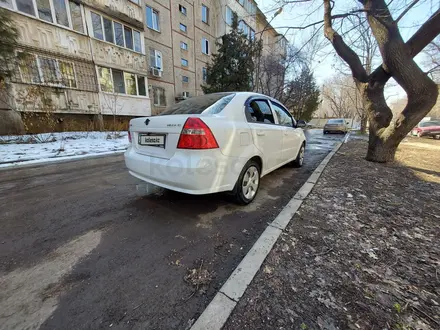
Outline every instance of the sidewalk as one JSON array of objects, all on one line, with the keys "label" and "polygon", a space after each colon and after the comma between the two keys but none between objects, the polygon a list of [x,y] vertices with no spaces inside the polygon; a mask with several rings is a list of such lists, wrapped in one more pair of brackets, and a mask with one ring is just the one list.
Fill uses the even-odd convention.
[{"label": "sidewalk", "polygon": [[34,135],[12,136],[0,136],[0,168],[10,167],[14,167],[18,165],[35,164],[49,162],[56,162],[61,160],[78,159],[101,155],[106,155],[124,152],[129,144],[127,136],[127,132],[119,132],[117,138],[112,138],[112,133],[106,132],[65,132],[63,133],[47,133]]},{"label": "sidewalk", "polygon": [[330,162],[314,189],[277,242],[225,325],[224,329],[415,329],[440,329],[440,150],[436,148],[427,149],[408,144],[401,144],[395,164],[384,165],[368,162],[363,159],[367,145],[365,141],[355,140],[343,146]]}]

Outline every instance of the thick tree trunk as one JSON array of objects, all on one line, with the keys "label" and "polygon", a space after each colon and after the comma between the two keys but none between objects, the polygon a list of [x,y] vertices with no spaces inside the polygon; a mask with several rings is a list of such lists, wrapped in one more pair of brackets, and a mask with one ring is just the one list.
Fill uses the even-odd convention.
[{"label": "thick tree trunk", "polygon": [[361,134],[366,134],[367,128],[367,118],[366,114],[362,114],[361,118],[360,119],[360,128]]},{"label": "thick tree trunk", "polygon": [[370,128],[370,132],[368,148],[366,160],[376,162],[383,163],[390,162],[394,161],[395,154],[397,150],[397,147],[400,141],[395,141],[395,139],[391,137],[384,139],[379,136]]}]

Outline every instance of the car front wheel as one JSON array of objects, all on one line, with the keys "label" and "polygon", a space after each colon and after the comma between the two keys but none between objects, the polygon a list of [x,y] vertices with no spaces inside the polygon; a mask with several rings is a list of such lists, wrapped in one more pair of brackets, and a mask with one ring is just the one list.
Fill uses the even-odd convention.
[{"label": "car front wheel", "polygon": [[253,201],[258,191],[260,182],[260,173],[261,169],[258,163],[252,160],[245,165],[240,175],[233,191],[234,196],[237,203],[242,205],[246,205]]},{"label": "car front wheel", "polygon": [[304,162],[305,150],[305,145],[304,142],[301,146],[301,147],[296,158],[293,162],[293,163],[295,167],[302,167]]}]

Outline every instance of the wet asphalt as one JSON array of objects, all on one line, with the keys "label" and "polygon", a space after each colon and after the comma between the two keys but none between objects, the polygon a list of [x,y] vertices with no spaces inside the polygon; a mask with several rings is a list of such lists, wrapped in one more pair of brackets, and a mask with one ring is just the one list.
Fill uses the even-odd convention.
[{"label": "wet asphalt", "polygon": [[[245,207],[236,205],[224,194],[193,196],[160,189],[150,194],[140,191],[143,183],[127,174],[122,155],[5,171],[0,171],[0,277],[0,307],[7,304],[9,312],[0,312],[0,329],[21,329],[30,324],[40,325],[42,329],[186,329],[197,318],[262,232],[307,179],[320,162],[343,136],[339,135],[323,135],[321,130],[307,130],[306,134],[308,142],[304,165],[300,170],[287,165],[262,178],[259,192],[254,202]],[[197,284],[190,275],[196,271],[204,276]],[[27,285],[25,293],[20,288]]]}]

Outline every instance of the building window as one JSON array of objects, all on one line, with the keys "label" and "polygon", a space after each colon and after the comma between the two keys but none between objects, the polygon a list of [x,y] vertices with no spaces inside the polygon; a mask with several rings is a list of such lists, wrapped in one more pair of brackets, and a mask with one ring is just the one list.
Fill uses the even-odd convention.
[{"label": "building window", "polygon": [[202,70],[202,79],[205,83],[207,80],[207,78],[208,72],[206,67],[203,67]]},{"label": "building window", "polygon": [[141,35],[139,31],[133,30],[134,44],[134,50],[138,52],[140,52],[142,51],[141,40]]},{"label": "building window", "polygon": [[21,76],[23,82],[31,83],[52,85],[62,87],[75,88],[77,87],[75,71],[73,63],[52,58],[26,54],[23,61],[19,65]]},{"label": "building window", "polygon": [[94,37],[98,39],[103,40],[103,31],[102,27],[101,16],[93,12],[91,12],[92,25]]},{"label": "building window", "polygon": [[137,75],[138,94],[140,96],[147,96],[145,80],[145,77]]},{"label": "building window", "polygon": [[48,22],[53,23],[53,21],[51,9],[49,0],[37,0],[37,6],[38,14],[39,18]]},{"label": "building window", "polygon": [[16,4],[17,10],[23,13],[35,16],[35,10],[32,1],[26,0],[16,0]]},{"label": "building window", "polygon": [[237,0],[240,4],[240,5],[244,6],[244,4],[245,0]]},{"label": "building window", "polygon": [[[84,29],[82,17],[82,13],[80,5],[70,0],[6,0],[6,2],[0,0],[0,7],[6,7],[11,9],[16,8],[17,11],[32,16],[36,16],[41,20],[63,26],[63,27],[67,27],[79,32],[84,33]],[[13,6],[13,2],[15,2],[15,7]]]},{"label": "building window", "polygon": [[113,29],[112,22],[112,21],[104,17],[103,16],[103,20],[104,32],[105,40],[109,42],[114,43]]},{"label": "building window", "polygon": [[55,12],[56,22],[61,25],[68,27],[69,27],[69,20],[67,10],[66,1],[64,0],[52,0],[53,2]]},{"label": "building window", "polygon": [[188,60],[187,60],[183,58],[181,58],[181,65],[185,67],[188,67]]},{"label": "building window", "polygon": [[185,83],[189,83],[189,77],[187,76],[182,76],[182,82]]},{"label": "building window", "polygon": [[182,14],[186,16],[187,15],[187,11],[186,7],[185,7],[181,5],[179,5],[179,10]]},{"label": "building window", "polygon": [[103,67],[98,67],[98,72],[99,80],[100,90],[104,92],[113,92],[113,82],[111,74],[111,69]]},{"label": "building window", "polygon": [[93,36],[98,39],[106,41],[117,45],[123,47],[133,50],[137,52],[142,53],[141,33],[138,31],[107,18],[93,12],[91,12],[92,25],[93,31]]},{"label": "building window", "polygon": [[5,1],[0,1],[0,7],[4,7],[6,8],[13,9],[13,7],[12,0],[3,0]]},{"label": "building window", "polygon": [[124,79],[125,83],[126,91],[128,95],[137,95],[136,79],[135,74],[124,72]]},{"label": "building window", "polygon": [[206,38],[202,38],[202,53],[208,55],[209,55],[209,42]]},{"label": "building window", "polygon": [[152,8],[148,6],[146,8],[147,24],[148,28],[155,30],[159,32],[160,32],[159,19],[159,15],[158,11],[157,11]]},{"label": "building window", "polygon": [[255,40],[255,32],[251,27],[250,29],[250,38],[251,40]]},{"label": "building window", "polygon": [[83,33],[84,31],[83,21],[82,12],[80,5],[72,1],[69,1],[70,13],[71,14],[72,28],[77,31]]},{"label": "building window", "polygon": [[132,2],[138,5],[140,5],[140,0],[129,0]]},{"label": "building window", "polygon": [[166,106],[166,100],[165,93],[165,89],[160,87],[153,86],[152,88],[153,90],[153,104],[156,106]]},{"label": "building window", "polygon": [[180,48],[183,50],[187,51],[188,49],[188,44],[182,41],[180,43]]},{"label": "building window", "polygon": [[40,75],[38,67],[37,59],[35,55],[26,54],[26,55],[25,59],[20,62],[19,67],[21,75],[21,78],[23,82],[31,83],[35,83],[37,84],[41,83]]},{"label": "building window", "polygon": [[130,95],[137,96],[147,96],[146,83],[145,77],[143,76],[114,69],[102,67],[98,67],[98,78],[101,92],[117,93]]},{"label": "building window", "polygon": [[187,26],[181,23],[180,24],[180,30],[186,33],[187,31]]},{"label": "building window", "polygon": [[162,53],[159,51],[154,49],[150,49],[150,66],[158,69],[161,71],[163,70]]},{"label": "building window", "polygon": [[116,43],[116,45],[123,47],[125,47],[124,36],[123,29],[123,25],[119,23],[115,22],[114,23],[114,28]]},{"label": "building window", "polygon": [[133,38],[132,29],[126,26],[124,26],[124,30],[125,44],[126,48],[133,49]]},{"label": "building window", "polygon": [[202,5],[202,22],[203,22],[208,24],[209,22],[209,8],[204,5]]},{"label": "building window", "polygon": [[227,5],[226,8],[226,22],[228,25],[232,25],[233,21],[233,12]]}]

